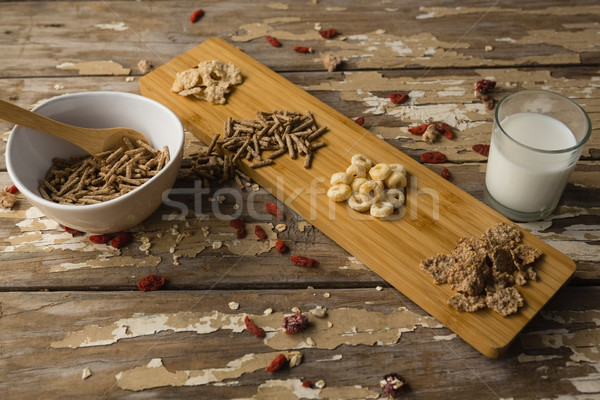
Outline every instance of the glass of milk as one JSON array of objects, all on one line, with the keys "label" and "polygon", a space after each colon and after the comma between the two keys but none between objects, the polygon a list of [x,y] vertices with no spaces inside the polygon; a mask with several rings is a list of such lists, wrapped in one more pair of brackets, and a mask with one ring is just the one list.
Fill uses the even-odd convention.
[{"label": "glass of milk", "polygon": [[542,90],[524,90],[510,95],[501,100],[496,108],[485,180],[486,188],[486,202],[505,216],[514,221],[533,221],[545,218],[555,209],[572,171],[591,133],[591,125],[588,115],[580,106],[562,95]]}]

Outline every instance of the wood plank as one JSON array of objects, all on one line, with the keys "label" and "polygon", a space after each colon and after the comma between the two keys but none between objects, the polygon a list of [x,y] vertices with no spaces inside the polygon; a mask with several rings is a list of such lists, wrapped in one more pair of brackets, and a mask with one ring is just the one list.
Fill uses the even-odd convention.
[{"label": "wood plank", "polygon": [[[436,254],[449,252],[461,236],[479,236],[489,227],[508,220],[399,151],[221,39],[209,40],[176,58],[140,79],[141,93],[164,104],[177,114],[186,128],[207,143],[221,130],[227,117],[238,119],[253,119],[255,111],[269,111],[283,109],[299,111],[310,110],[320,126],[327,126],[329,130],[324,139],[329,145],[316,154],[312,169],[302,169],[298,160],[278,159],[274,166],[253,170],[244,162],[241,169],[341,246],[488,357],[498,357],[527,323],[570,277],[576,268],[573,261],[547,244],[525,232],[524,242],[542,250],[545,254],[539,266],[539,280],[522,289],[525,305],[518,314],[505,319],[488,310],[476,313],[460,313],[445,303],[452,293],[448,287],[432,285],[430,278],[418,268],[420,261]],[[369,219],[360,221],[341,204],[331,204],[325,195],[327,177],[347,167],[351,155],[359,150],[377,162],[400,163],[405,166],[414,185],[408,190],[407,217],[392,222]],[[243,71],[244,83],[237,87],[223,107],[178,96],[169,91],[177,72],[193,67],[201,60],[219,59],[239,66]],[[422,200],[418,194],[435,192],[433,199]]]},{"label": "wood plank", "polygon": [[[142,57],[159,65],[212,36],[226,37],[268,66],[279,71],[324,70],[320,58],[329,51],[344,58],[344,69],[435,69],[454,67],[464,68],[497,66],[566,65],[598,65],[600,53],[596,47],[586,45],[588,38],[596,34],[599,11],[594,0],[581,0],[567,6],[559,1],[538,1],[529,5],[515,0],[504,1],[491,8],[474,0],[460,2],[461,6],[429,0],[420,1],[419,7],[386,4],[367,4],[359,0],[331,3],[291,2],[278,8],[269,0],[253,2],[253,10],[246,10],[248,4],[238,1],[214,2],[204,5],[205,17],[196,24],[190,24],[189,17],[194,10],[188,2],[164,1],[153,3],[126,1],[84,1],[74,6],[68,2],[44,1],[0,2],[0,11],[4,21],[0,43],[0,54],[4,55],[0,77],[74,75],[76,71],[57,69],[58,65],[68,62],[77,63],[85,61],[112,60],[136,73],[137,63]],[[318,21],[324,29],[334,26],[341,34],[332,40],[324,41],[313,27]],[[266,33],[280,38],[284,45],[281,49],[274,49],[263,39]],[[314,55],[295,54],[292,49],[298,45],[306,45],[316,50]],[[485,46],[493,46],[493,51],[486,51]]]},{"label": "wood plank", "polygon": [[[600,333],[597,325],[592,322],[600,310],[600,293],[597,287],[563,289],[518,337],[515,343],[501,360],[489,360],[442,326],[415,326],[405,319],[389,320],[390,324],[407,328],[403,333],[393,330],[380,344],[368,343],[368,336],[381,335],[385,330],[379,320],[394,315],[427,316],[407,298],[393,289],[312,290],[284,291],[226,291],[92,292],[0,293],[0,349],[3,361],[0,367],[0,387],[3,397],[16,400],[38,398],[60,398],[75,393],[82,398],[251,398],[272,385],[280,398],[293,399],[301,397],[286,392],[277,384],[290,385],[304,379],[325,380],[327,390],[312,389],[304,398],[372,398],[380,393],[379,380],[387,373],[398,372],[408,381],[410,389],[402,398],[448,399],[449,395],[469,399],[496,398],[518,398],[589,397],[583,382],[593,382],[598,356],[588,344]],[[124,388],[115,377],[120,373],[144,366],[156,357],[171,372],[221,369],[236,360],[292,350],[309,335],[316,346],[301,348],[304,358],[300,366],[273,375],[260,366],[231,379],[223,375],[214,382],[175,386],[153,380],[149,374],[141,374],[137,380],[149,388],[138,393]],[[248,314],[267,325],[263,310],[273,307],[275,320],[295,306],[306,313],[317,305],[326,307],[329,315],[322,321],[312,317],[315,324],[334,320],[333,328],[320,330],[314,326],[281,348],[273,339],[262,341],[242,330],[241,318]],[[78,346],[74,334],[87,329],[97,339],[103,333],[128,323],[130,336],[117,340],[109,333],[104,344],[90,342],[88,347]],[[222,321],[215,321],[212,331],[194,327],[202,318],[213,314],[225,316]],[[156,318],[170,315],[192,323],[185,329],[174,320],[162,323]],[[342,344],[332,349],[325,345],[346,341],[364,342],[360,345]],[[236,300],[241,308],[232,311],[226,304]],[[89,367],[92,375],[83,381],[82,370]],[[142,334],[138,323],[145,320],[148,332]],[[181,326],[177,332],[167,327]]]}]

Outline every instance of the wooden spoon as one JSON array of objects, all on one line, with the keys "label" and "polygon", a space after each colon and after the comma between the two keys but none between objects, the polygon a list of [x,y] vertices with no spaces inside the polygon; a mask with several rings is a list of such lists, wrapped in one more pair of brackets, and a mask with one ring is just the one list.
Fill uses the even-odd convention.
[{"label": "wooden spoon", "polygon": [[147,138],[142,134],[132,129],[119,127],[101,129],[97,129],[78,127],[59,122],[30,111],[8,102],[0,100],[0,119],[18,125],[46,133],[65,140],[76,145],[91,154],[94,154],[109,150],[115,149],[123,145],[122,137],[126,137],[134,142],[139,139],[148,144]]}]

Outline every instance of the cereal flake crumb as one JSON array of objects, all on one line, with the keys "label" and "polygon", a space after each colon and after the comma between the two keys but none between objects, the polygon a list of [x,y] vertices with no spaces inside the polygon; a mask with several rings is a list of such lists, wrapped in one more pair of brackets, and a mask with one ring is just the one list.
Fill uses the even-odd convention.
[{"label": "cereal flake crumb", "polygon": [[229,302],[228,305],[231,310],[235,310],[239,309],[239,303],[235,302],[231,301],[233,302]]},{"label": "cereal flake crumb", "polygon": [[242,84],[242,79],[241,70],[233,64],[226,64],[218,60],[207,60],[199,63],[196,67],[177,73],[171,91],[175,92],[182,96],[193,96],[199,99],[211,102],[215,104],[226,104],[226,97],[230,91],[232,86]]},{"label": "cereal flake crumb", "polygon": [[92,375],[91,370],[87,367],[85,367],[82,372],[82,376],[81,379],[84,380],[88,378]]}]

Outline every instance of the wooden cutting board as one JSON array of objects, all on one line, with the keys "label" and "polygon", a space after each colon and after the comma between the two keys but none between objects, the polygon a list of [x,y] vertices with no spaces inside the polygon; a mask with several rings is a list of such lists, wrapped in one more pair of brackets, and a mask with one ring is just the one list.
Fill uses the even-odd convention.
[{"label": "wooden cutting board", "polygon": [[[392,285],[490,359],[499,357],[521,330],[574,273],[576,265],[570,258],[523,230],[524,242],[543,251],[545,255],[538,264],[538,280],[518,288],[525,300],[525,306],[516,314],[505,318],[488,309],[472,313],[460,313],[446,303],[453,293],[449,285],[434,285],[430,276],[418,268],[421,261],[439,253],[448,253],[453,249],[458,239],[464,236],[479,236],[488,228],[498,223],[510,221],[446,180],[287,80],[221,39],[213,37],[141,78],[139,83],[142,94],[165,105],[178,115],[185,128],[207,144],[214,135],[222,132],[227,116],[236,119],[255,119],[256,111],[290,110],[302,112],[311,111],[319,126],[328,126],[328,132],[319,139],[329,144],[315,153],[311,169],[303,168],[303,157],[293,160],[287,156],[279,157],[274,165],[252,170],[245,159],[240,168],[262,186]],[[344,203],[333,203],[326,195],[330,177],[334,172],[345,171],[354,153],[363,153],[375,162],[400,163],[406,167],[410,180],[404,217],[390,221],[378,220],[348,209]],[[232,90],[225,105],[218,105],[178,95],[170,91],[176,73],[194,67],[201,61],[212,58],[241,67],[244,82]]]}]

